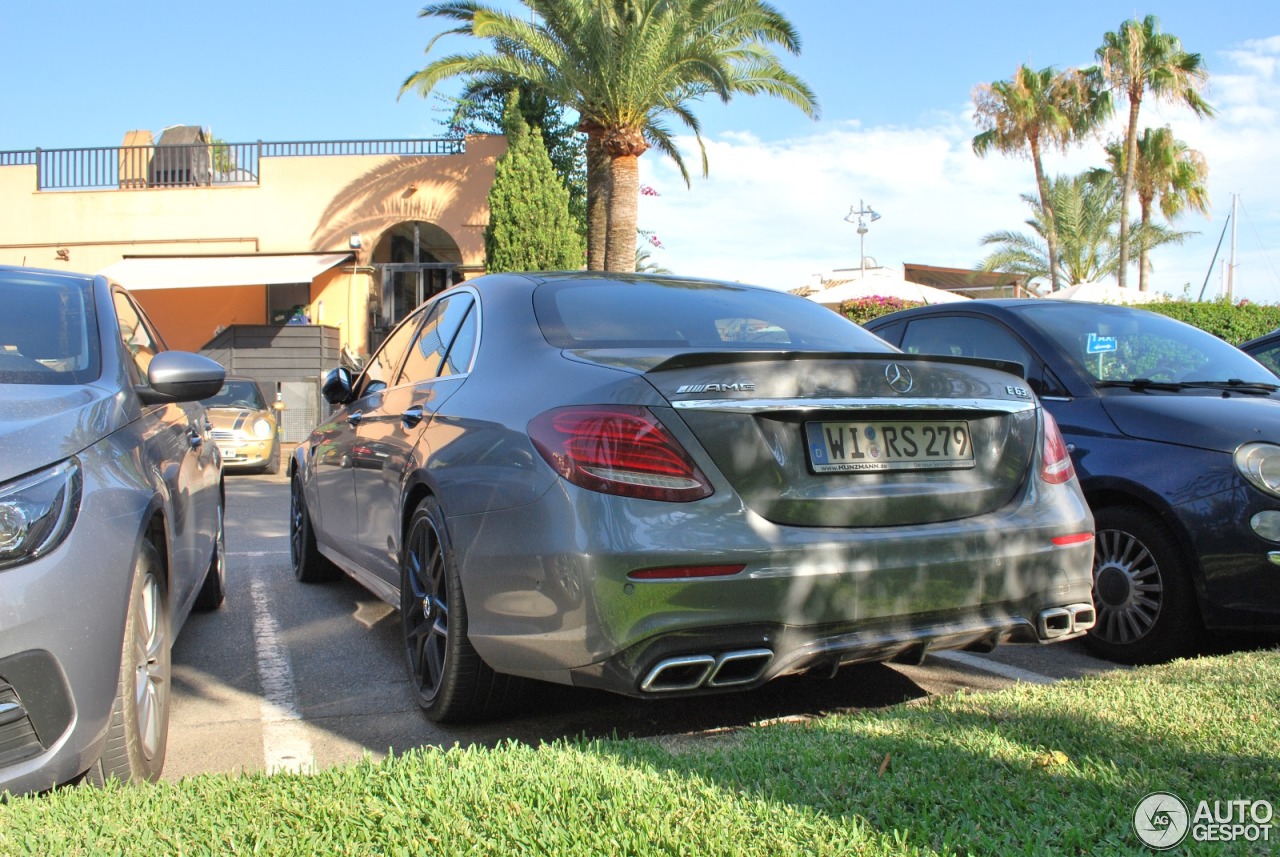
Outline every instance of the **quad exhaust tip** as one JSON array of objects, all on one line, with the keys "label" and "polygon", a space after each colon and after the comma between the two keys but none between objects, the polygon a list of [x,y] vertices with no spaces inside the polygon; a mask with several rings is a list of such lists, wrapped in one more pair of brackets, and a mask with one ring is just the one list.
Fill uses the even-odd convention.
[{"label": "quad exhaust tip", "polygon": [[661,661],[651,669],[640,684],[640,690],[654,693],[688,691],[702,687],[721,688],[752,684],[760,678],[774,656],[771,649],[752,649],[719,654],[691,655],[668,658]]},{"label": "quad exhaust tip", "polygon": [[1041,639],[1054,639],[1068,635],[1082,633],[1094,627],[1096,620],[1096,612],[1092,604],[1074,604],[1063,607],[1047,608],[1040,613],[1038,621],[1038,631]]}]

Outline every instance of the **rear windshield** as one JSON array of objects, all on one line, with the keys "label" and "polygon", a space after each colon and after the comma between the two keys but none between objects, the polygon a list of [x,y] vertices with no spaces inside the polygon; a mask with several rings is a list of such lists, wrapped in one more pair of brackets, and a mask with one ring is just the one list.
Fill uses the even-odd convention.
[{"label": "rear windshield", "polygon": [[100,346],[91,279],[21,271],[0,271],[0,384],[74,385],[92,382],[100,376]]},{"label": "rear windshield", "polygon": [[220,391],[214,396],[202,401],[204,406],[210,408],[228,408],[262,410],[266,410],[266,405],[262,394],[256,382],[249,380],[231,379],[225,381]]},{"label": "rear windshield", "polygon": [[837,313],[807,299],[762,288],[710,282],[657,279],[650,281],[593,279],[553,282],[542,285],[534,293],[535,312],[544,337],[555,347],[579,349],[635,348],[754,349],[765,350],[796,349],[868,352],[891,352],[891,346]]}]

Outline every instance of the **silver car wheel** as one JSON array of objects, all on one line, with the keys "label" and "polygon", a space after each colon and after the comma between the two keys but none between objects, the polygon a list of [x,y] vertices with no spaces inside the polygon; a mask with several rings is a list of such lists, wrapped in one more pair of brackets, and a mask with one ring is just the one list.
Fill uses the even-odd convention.
[{"label": "silver car wheel", "polygon": [[149,760],[154,759],[163,744],[167,725],[170,678],[169,647],[163,619],[163,595],[156,577],[149,573],[144,580],[141,596],[137,603],[137,630],[133,642],[135,681],[134,686],[136,727],[142,754]]},{"label": "silver car wheel", "polygon": [[1095,633],[1104,640],[1118,644],[1128,644],[1138,641],[1151,632],[1159,618],[1164,598],[1164,586],[1160,568],[1150,550],[1132,533],[1119,530],[1098,530],[1094,563],[1094,595],[1098,616]]}]

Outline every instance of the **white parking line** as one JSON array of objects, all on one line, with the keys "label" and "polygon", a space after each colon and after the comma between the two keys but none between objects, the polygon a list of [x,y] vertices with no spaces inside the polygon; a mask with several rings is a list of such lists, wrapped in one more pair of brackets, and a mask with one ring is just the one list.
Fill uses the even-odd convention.
[{"label": "white parking line", "polygon": [[257,558],[276,555],[287,555],[291,552],[287,550],[273,550],[271,551],[229,551],[227,556],[233,556]]},{"label": "white parking line", "polygon": [[251,596],[254,612],[254,632],[258,673],[263,695],[260,705],[264,762],[269,773],[283,770],[308,773],[314,769],[314,756],[296,701],[296,690],[292,669],[279,633],[279,628],[270,611],[265,583],[255,578],[251,583]]},{"label": "white parking line", "polygon": [[1035,684],[1054,684],[1057,680],[1051,677],[1021,668],[982,658],[972,654],[960,651],[946,650],[948,651],[931,652],[929,656],[955,663],[966,667],[990,673],[1021,682]]}]

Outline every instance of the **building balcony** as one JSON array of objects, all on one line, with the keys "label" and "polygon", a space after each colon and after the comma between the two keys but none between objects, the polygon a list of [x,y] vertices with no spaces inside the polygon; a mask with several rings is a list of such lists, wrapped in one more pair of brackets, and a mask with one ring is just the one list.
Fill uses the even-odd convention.
[{"label": "building balcony", "polygon": [[284,157],[393,156],[413,157],[466,154],[466,142],[461,139],[343,140],[233,143],[206,139],[196,127],[194,132],[176,136],[194,142],[168,142],[176,129],[168,129],[157,142],[107,147],[0,151],[0,167],[35,167],[37,191],[116,190],[157,190],[194,187],[251,186],[259,183],[259,164],[263,159]]}]

